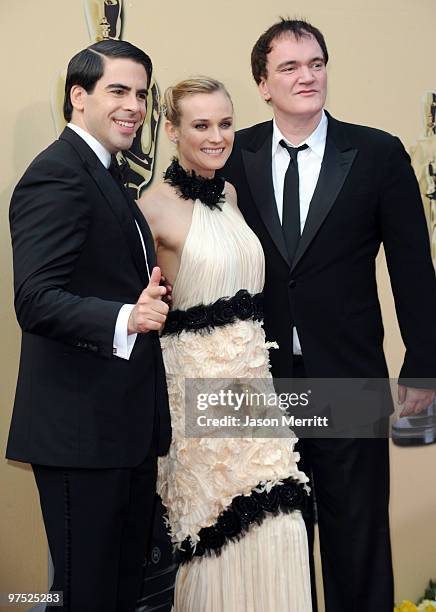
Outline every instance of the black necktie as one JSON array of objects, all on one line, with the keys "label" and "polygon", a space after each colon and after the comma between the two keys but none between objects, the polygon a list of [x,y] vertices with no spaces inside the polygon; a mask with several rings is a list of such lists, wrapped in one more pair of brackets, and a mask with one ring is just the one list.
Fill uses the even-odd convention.
[{"label": "black necktie", "polygon": [[306,149],[308,145],[304,144],[299,147],[292,147],[286,144],[282,139],[279,144],[287,150],[290,156],[290,161],[285,176],[283,195],[283,203],[282,228],[289,256],[292,263],[301,236],[300,219],[299,179],[297,155],[299,151]]},{"label": "black necktie", "polygon": [[124,187],[127,181],[127,175],[129,168],[129,166],[126,160],[119,164],[115,155],[111,155],[111,161],[110,165],[108,169],[112,177],[120,184]]}]

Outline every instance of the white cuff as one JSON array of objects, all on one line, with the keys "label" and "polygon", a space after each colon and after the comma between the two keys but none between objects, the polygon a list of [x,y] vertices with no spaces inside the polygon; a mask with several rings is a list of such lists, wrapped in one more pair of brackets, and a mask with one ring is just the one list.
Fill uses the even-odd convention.
[{"label": "white cuff", "polygon": [[118,357],[124,359],[129,360],[132,351],[137,337],[137,333],[129,335],[128,332],[128,321],[130,314],[134,307],[134,304],[124,304],[119,311],[116,323],[113,342],[113,354]]}]

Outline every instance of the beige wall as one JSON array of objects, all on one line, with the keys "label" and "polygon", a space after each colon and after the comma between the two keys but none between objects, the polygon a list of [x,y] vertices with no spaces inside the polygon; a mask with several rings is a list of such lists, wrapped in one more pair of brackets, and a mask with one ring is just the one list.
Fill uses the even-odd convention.
[{"label": "beige wall", "polygon": [[[378,127],[398,135],[408,148],[421,134],[421,94],[436,86],[434,63],[434,29],[436,6],[432,0],[412,3],[408,0],[316,0],[312,2],[275,0],[254,5],[250,0],[207,2],[195,0],[157,4],[143,0],[125,0],[124,38],[148,50],[156,66],[156,77],[161,88],[191,74],[205,73],[222,79],[232,93],[239,128],[269,118],[269,110],[259,98],[249,72],[249,52],[257,35],[283,14],[303,15],[324,30],[330,52],[328,110],[341,119]],[[75,52],[89,43],[82,3],[58,0],[8,2],[2,0],[2,52],[0,56],[2,80],[2,128],[0,214],[1,283],[0,308],[1,341],[0,346],[1,385],[0,447],[4,447],[11,413],[19,350],[19,333],[13,313],[11,262],[7,217],[8,204],[13,186],[29,162],[54,136],[49,103],[49,92],[53,78]],[[422,449],[392,449],[392,526],[397,598],[418,597],[431,574],[436,579],[436,525],[436,445]],[[3,462],[0,467],[2,505],[0,511],[1,531],[0,590],[44,590],[46,555],[38,506],[31,474],[24,466]],[[398,331],[384,261],[380,258],[379,274],[386,329],[386,347],[392,375],[398,374],[403,350]],[[158,179],[172,153],[162,133],[158,151]]]}]

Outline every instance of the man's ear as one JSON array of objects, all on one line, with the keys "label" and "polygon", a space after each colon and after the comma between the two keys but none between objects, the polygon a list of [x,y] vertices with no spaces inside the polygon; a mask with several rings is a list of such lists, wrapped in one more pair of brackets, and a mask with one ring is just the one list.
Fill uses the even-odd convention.
[{"label": "man's ear", "polygon": [[258,88],[261,95],[263,99],[268,103],[271,99],[267,84],[264,78],[262,78],[258,85]]},{"label": "man's ear", "polygon": [[82,86],[76,84],[71,87],[70,93],[70,100],[73,108],[79,111],[83,111],[86,97],[88,95],[86,91]]},{"label": "man's ear", "polygon": [[179,130],[171,121],[167,120],[166,120],[164,125],[166,133],[170,141],[174,142],[173,143],[177,144],[179,139]]}]

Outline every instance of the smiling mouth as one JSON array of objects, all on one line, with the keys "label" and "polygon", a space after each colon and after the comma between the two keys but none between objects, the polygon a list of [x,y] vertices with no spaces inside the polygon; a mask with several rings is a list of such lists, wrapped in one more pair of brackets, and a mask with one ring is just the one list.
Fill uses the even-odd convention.
[{"label": "smiling mouth", "polygon": [[114,123],[125,131],[128,132],[132,132],[135,130],[136,122],[131,120],[129,120],[113,119]]},{"label": "smiling mouth", "polygon": [[210,148],[205,148],[201,149],[202,152],[212,156],[218,156],[222,154],[224,152],[225,148],[223,147],[214,149]]}]

